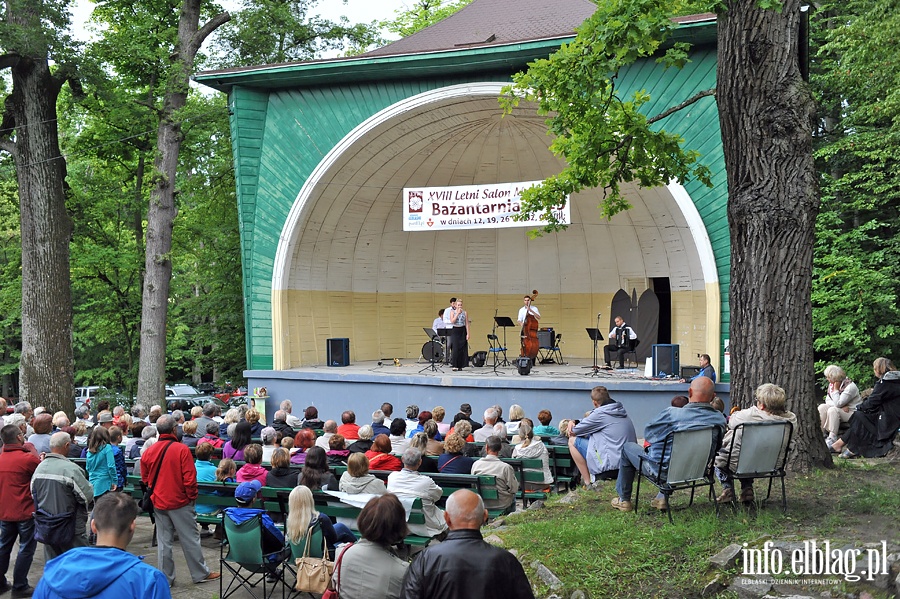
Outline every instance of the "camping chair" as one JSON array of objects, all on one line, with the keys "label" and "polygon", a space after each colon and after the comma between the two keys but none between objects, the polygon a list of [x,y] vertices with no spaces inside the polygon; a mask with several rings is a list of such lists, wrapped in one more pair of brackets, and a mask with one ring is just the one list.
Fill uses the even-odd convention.
[{"label": "camping chair", "polygon": [[[277,586],[281,587],[283,599],[285,595],[285,582],[279,568],[284,560],[284,556],[279,556],[279,561],[271,561],[263,553],[263,538],[261,513],[239,524],[223,513],[222,516],[225,535],[225,542],[220,545],[220,567],[223,573],[227,570],[233,576],[227,587],[223,590],[225,576],[220,577],[220,599],[226,599],[243,587],[255,599],[261,599],[256,593],[257,586],[262,582],[262,599],[269,599],[273,596]],[[274,582],[267,581],[267,575],[275,575],[279,579]],[[267,591],[267,583],[272,585]],[[224,553],[227,544],[227,554]]]},{"label": "camping chair", "polygon": [[[765,502],[770,496],[774,478],[780,478],[782,490],[782,512],[786,514],[785,468],[793,430],[793,424],[785,420],[744,423],[736,426],[728,448],[726,464],[731,465],[736,441],[741,440],[737,455],[737,465],[732,475],[735,480],[769,478],[768,489],[765,498],[760,501]],[[736,504],[732,500],[732,509],[736,511]]]},{"label": "camping chair", "polygon": [[[289,578],[285,577],[286,585],[288,580],[293,580],[291,587],[292,591],[291,598],[306,595],[315,598],[315,594],[293,591],[296,580],[296,569],[295,565],[297,558],[304,557],[307,537],[305,533],[297,544],[288,539],[291,555],[289,559],[285,561],[285,572],[290,572],[292,576]],[[325,543],[324,534],[318,521],[314,526],[311,535],[309,536],[310,542],[309,552],[307,556],[311,558],[319,558],[323,557],[325,549]],[[324,514],[319,517],[327,517]]]},{"label": "camping chair", "polygon": [[[713,460],[720,442],[720,429],[714,426],[708,427],[677,431],[669,434],[664,441],[662,455],[669,456],[667,462],[657,463],[642,455],[637,470],[637,486],[634,504],[635,514],[638,510],[641,480],[644,477],[664,494],[665,508],[671,524],[673,522],[669,498],[675,490],[691,488],[690,505],[692,505],[696,487],[709,486],[709,496],[715,507],[718,516],[718,505],[715,501],[713,484],[714,480],[712,468]],[[646,474],[643,467],[645,461],[651,464],[652,474]]]}]

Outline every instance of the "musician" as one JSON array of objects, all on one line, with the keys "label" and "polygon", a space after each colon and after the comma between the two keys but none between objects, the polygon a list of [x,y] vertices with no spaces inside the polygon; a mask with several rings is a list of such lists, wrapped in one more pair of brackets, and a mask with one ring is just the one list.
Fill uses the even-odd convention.
[{"label": "musician", "polygon": [[517,321],[520,326],[524,325],[528,313],[530,312],[532,316],[539,321],[541,317],[540,313],[537,307],[531,305],[533,300],[531,296],[525,295],[523,299],[525,305],[519,310],[518,314]]},{"label": "musician", "polygon": [[633,349],[633,343],[638,337],[634,330],[627,324],[621,316],[616,316],[614,320],[616,326],[609,332],[609,344],[604,347],[604,352],[605,364],[607,368],[612,368],[611,363],[611,353],[615,351],[618,358],[620,369],[624,369],[624,358],[625,354]]},{"label": "musician", "polygon": [[[454,300],[451,305],[449,320],[452,324],[452,331],[450,341],[451,351],[451,362],[453,371],[460,371],[466,367],[468,358],[467,349],[467,343],[469,339],[470,331],[470,320],[467,313],[463,307],[463,300],[454,298]],[[444,317],[445,322],[449,321],[446,311]]]},{"label": "musician", "polygon": [[435,331],[437,333],[439,329],[444,329],[446,325],[443,318],[446,311],[447,310],[442,308],[437,312],[438,316],[434,319],[432,327]]}]

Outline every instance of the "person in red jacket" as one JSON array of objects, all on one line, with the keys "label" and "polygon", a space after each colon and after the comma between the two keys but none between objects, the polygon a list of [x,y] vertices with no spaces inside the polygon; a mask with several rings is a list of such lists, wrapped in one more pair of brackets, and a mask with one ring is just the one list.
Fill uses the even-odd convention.
[{"label": "person in red jacket", "polygon": [[152,487],[152,499],[156,520],[158,543],[158,567],[166,576],[171,586],[175,580],[175,568],[173,556],[174,535],[177,531],[182,546],[182,550],[194,583],[201,583],[218,579],[220,574],[209,570],[203,557],[194,509],[194,503],[198,495],[198,488],[194,463],[190,450],[187,446],[179,442],[175,434],[175,420],[169,415],[161,415],[157,421],[158,441],[145,451],[141,458],[141,479],[146,485]]},{"label": "person in red jacket", "polygon": [[0,455],[0,479],[3,483],[0,487],[0,572],[2,576],[1,592],[5,592],[10,588],[5,576],[8,569],[12,548],[18,536],[19,542],[19,549],[13,573],[12,596],[16,598],[23,597],[30,597],[34,589],[30,586],[27,578],[36,548],[34,520],[32,516],[34,504],[30,489],[31,478],[40,461],[37,456],[25,449],[25,436],[18,426],[10,424],[0,428],[0,439],[3,443],[3,449]]}]

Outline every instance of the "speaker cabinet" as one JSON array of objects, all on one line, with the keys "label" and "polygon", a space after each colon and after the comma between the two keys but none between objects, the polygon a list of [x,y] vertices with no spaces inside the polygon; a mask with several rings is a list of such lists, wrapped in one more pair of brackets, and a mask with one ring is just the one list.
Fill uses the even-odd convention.
[{"label": "speaker cabinet", "polygon": [[327,365],[333,367],[344,367],[349,366],[350,362],[349,349],[349,338],[330,338],[326,340],[327,344]]},{"label": "speaker cabinet", "polygon": [[652,347],[652,352],[653,372],[654,376],[678,376],[680,371],[679,344],[654,344]]},{"label": "speaker cabinet", "polygon": [[529,375],[531,371],[532,365],[532,361],[530,358],[522,356],[517,358],[516,362],[517,370],[520,375]]}]

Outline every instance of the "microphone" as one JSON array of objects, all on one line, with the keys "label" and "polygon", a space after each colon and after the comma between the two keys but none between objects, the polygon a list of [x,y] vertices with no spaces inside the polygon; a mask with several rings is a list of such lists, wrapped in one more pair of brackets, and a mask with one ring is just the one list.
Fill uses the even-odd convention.
[{"label": "microphone", "polygon": [[597,316],[599,318],[601,317],[602,313],[598,313]]}]

